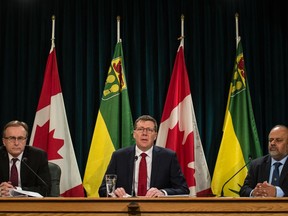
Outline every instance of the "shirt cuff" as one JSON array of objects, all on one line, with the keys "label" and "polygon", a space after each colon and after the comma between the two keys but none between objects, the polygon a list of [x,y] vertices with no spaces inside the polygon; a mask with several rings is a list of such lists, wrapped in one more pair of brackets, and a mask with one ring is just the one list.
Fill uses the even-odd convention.
[{"label": "shirt cuff", "polygon": [[164,196],[168,196],[168,194],[165,190],[161,189],[160,191],[164,193]]},{"label": "shirt cuff", "polygon": [[283,197],[284,195],[284,193],[282,189],[278,186],[276,186],[276,197]]}]

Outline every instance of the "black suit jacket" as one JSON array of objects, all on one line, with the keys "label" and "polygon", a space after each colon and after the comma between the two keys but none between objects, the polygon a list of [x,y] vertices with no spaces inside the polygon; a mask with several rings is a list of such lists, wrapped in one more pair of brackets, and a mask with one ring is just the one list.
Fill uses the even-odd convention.
[{"label": "black suit jacket", "polygon": [[[184,194],[189,194],[189,190],[186,181],[182,172],[176,156],[176,153],[168,149],[156,146],[154,146],[152,156],[152,165],[151,174],[150,187],[155,187],[159,189],[164,189],[169,195]],[[127,193],[132,194],[132,188],[134,167],[135,155],[135,145],[114,151],[107,169],[106,174],[117,174],[117,180],[116,187],[123,187]],[[106,193],[105,176],[104,176],[103,180],[98,192],[100,197],[105,197]]]},{"label": "black suit jacket", "polygon": [[[264,156],[256,159],[252,161],[249,170],[248,174],[240,191],[240,196],[245,197],[249,197],[251,192],[255,187],[257,183],[261,183],[265,181],[269,182],[269,178],[271,165],[271,157],[270,155],[266,155]],[[279,187],[283,190],[284,194],[284,196],[288,196],[288,160],[286,160],[286,162],[283,167],[280,177],[280,183]]]},{"label": "black suit jacket", "polygon": [[[33,171],[39,175],[47,185],[46,185],[21,161],[20,175],[22,187],[23,190],[25,190],[37,192],[44,196],[49,196],[51,184],[50,176],[47,157],[47,153],[40,149],[30,146],[25,146],[22,159],[27,157],[26,164],[31,167]],[[0,182],[9,182],[9,159],[7,151],[5,146],[0,146]]]}]

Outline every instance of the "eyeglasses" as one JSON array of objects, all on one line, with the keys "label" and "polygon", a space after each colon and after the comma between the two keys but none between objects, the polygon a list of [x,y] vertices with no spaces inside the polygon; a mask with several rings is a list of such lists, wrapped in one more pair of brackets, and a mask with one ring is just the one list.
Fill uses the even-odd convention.
[{"label": "eyeglasses", "polygon": [[155,130],[152,128],[146,128],[140,127],[142,128],[136,128],[135,130],[140,133],[143,133],[145,130],[147,134],[150,134],[154,132]]},{"label": "eyeglasses", "polygon": [[9,141],[7,142],[15,143],[16,141],[16,139],[19,143],[23,143],[27,138],[28,137],[19,136],[21,137],[10,136],[9,137],[5,137],[3,138]]}]

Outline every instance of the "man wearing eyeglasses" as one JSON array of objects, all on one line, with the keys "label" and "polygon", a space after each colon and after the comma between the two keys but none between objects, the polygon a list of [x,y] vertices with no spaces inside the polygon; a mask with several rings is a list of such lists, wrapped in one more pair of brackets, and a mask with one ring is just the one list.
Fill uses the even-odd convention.
[{"label": "man wearing eyeglasses", "polygon": [[[170,195],[185,195],[189,194],[189,190],[186,181],[182,172],[176,156],[176,153],[168,149],[153,145],[157,137],[157,123],[155,119],[148,115],[142,115],[135,122],[133,136],[136,142],[136,145],[117,150],[118,151],[113,152],[110,162],[107,169],[106,174],[117,174],[116,188],[113,196],[122,197],[136,196],[155,197]],[[107,196],[106,192],[105,175],[98,192],[100,197],[104,197]]]},{"label": "man wearing eyeglasses", "polygon": [[[11,121],[4,126],[2,137],[3,146],[0,147],[0,196],[11,196],[10,192],[12,188],[21,187],[23,190],[36,192],[44,196],[48,196],[50,189],[50,175],[48,165],[47,155],[45,151],[39,149],[31,146],[26,145],[28,136],[28,128],[27,123],[16,120]],[[34,173],[30,170],[32,169]]]}]

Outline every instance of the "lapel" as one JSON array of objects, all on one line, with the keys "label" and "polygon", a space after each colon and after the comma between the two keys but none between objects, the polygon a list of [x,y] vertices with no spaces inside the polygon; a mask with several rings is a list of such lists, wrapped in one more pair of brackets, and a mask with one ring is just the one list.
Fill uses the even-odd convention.
[{"label": "lapel", "polygon": [[[25,164],[21,162],[21,166],[20,173],[21,182],[22,186],[24,183],[24,186],[26,182],[30,180],[28,179],[27,179],[29,175],[27,174],[31,172],[26,166]],[[29,165],[28,166],[32,167],[30,165],[31,162],[30,161],[29,152],[27,146],[26,146],[23,153],[22,158],[23,160],[23,158],[27,158],[28,160],[25,162]]]},{"label": "lapel", "polygon": [[[271,162],[272,160],[270,155],[266,158],[265,162],[264,169],[262,173],[265,173],[264,179],[268,181],[266,182],[269,182],[269,178],[271,169]],[[285,172],[287,175],[288,171],[288,158],[283,166],[283,168],[281,172],[280,177],[279,184],[282,185],[283,185],[286,175],[285,176]]]},{"label": "lapel", "polygon": [[285,179],[287,175],[288,171],[288,159],[287,157],[285,164],[284,163],[283,168],[281,172],[280,177],[279,184],[282,185],[283,185],[284,182],[283,182]]},{"label": "lapel", "polygon": [[152,154],[152,162],[151,173],[150,188],[152,184],[152,186],[153,186],[157,178],[157,175],[159,171],[159,161],[160,159],[158,155],[159,155],[159,153],[160,149],[156,146],[154,144]]},{"label": "lapel", "polygon": [[128,182],[130,188],[130,186],[132,187],[133,180],[135,169],[134,171],[135,167],[134,169],[135,163],[135,145],[131,148],[129,148],[127,158],[129,158],[127,166],[128,170]]},{"label": "lapel", "polygon": [[271,167],[271,157],[269,154],[268,157],[266,157],[264,165],[264,170],[262,170],[263,176],[264,174],[263,178],[264,177],[263,181],[265,181],[269,182],[269,179]]}]

